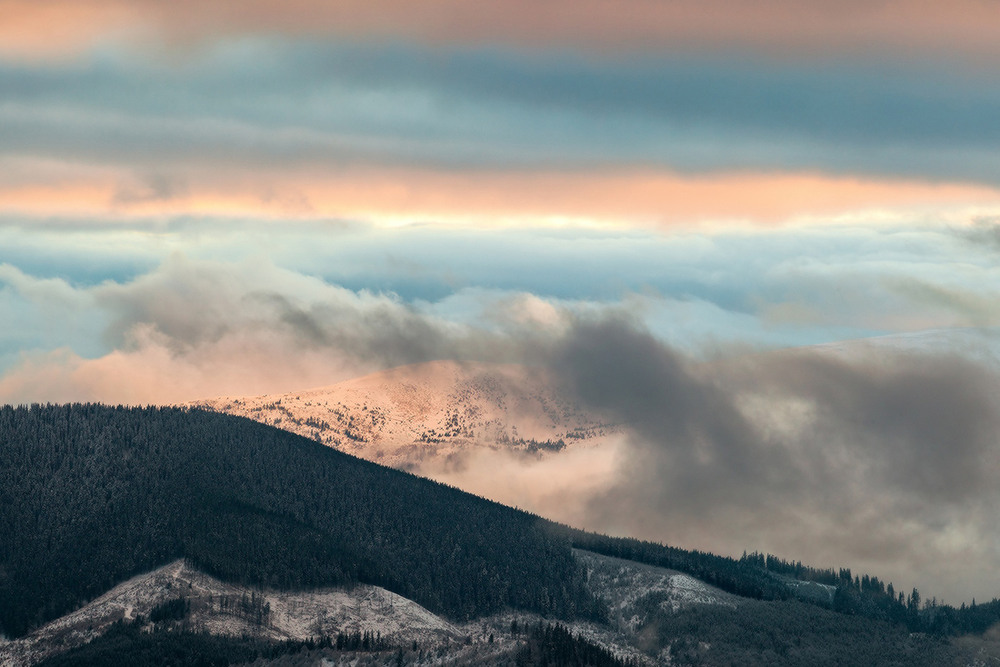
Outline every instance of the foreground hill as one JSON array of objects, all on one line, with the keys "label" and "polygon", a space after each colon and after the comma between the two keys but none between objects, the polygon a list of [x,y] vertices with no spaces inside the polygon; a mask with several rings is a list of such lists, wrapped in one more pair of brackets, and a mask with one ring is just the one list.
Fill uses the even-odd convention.
[{"label": "foreground hill", "polygon": [[45,625],[20,640],[0,644],[0,667],[107,665],[228,664],[325,665],[523,665],[546,664],[630,666],[675,665],[923,665],[974,664],[998,652],[994,642],[950,642],[937,637],[910,634],[906,628],[792,602],[762,602],[734,596],[679,572],[576,550],[591,592],[612,611],[606,624],[580,620],[554,626],[537,614],[507,610],[465,623],[452,622],[400,596],[378,587],[363,584],[295,591],[253,587],[221,581],[181,560],[128,580],[82,608]]},{"label": "foreground hill", "polygon": [[[100,637],[117,622],[133,622],[144,618],[154,625],[165,620],[184,620],[188,626],[216,635],[236,637],[249,636],[275,641],[305,641],[314,637],[358,634],[381,637],[395,645],[411,645],[413,641],[434,644],[465,639],[460,628],[409,600],[379,587],[361,584],[346,588],[323,588],[306,591],[263,591],[242,585],[225,582],[199,571],[186,562],[179,560],[148,573],[131,578],[79,609],[45,625],[23,638],[0,645],[0,667],[10,667],[31,664]],[[171,605],[181,599],[185,604],[171,611]]]},{"label": "foreground hill", "polygon": [[[0,642],[0,667],[18,667],[34,664],[98,639],[109,632],[121,634],[123,622],[149,633],[161,630],[206,632],[212,636],[261,640],[293,644],[330,638],[334,648],[349,637],[368,637],[371,645],[439,652],[455,660],[477,656],[480,662],[516,652],[531,629],[544,621],[538,614],[508,610],[466,623],[452,622],[403,597],[376,586],[361,584],[296,591],[250,587],[222,581],[198,570],[187,561],[179,561],[127,580],[83,607],[41,627],[25,637],[6,643]],[[592,644],[644,665],[653,663],[627,641],[636,634],[636,624],[645,619],[642,601],[652,594],[666,598],[676,609],[693,603],[722,604],[734,609],[737,598],[676,572],[578,551],[576,555],[588,572],[588,586],[597,597],[614,601],[616,614],[628,616],[630,622],[602,625],[581,619],[565,626]]]},{"label": "foreground hill", "polygon": [[0,632],[15,636],[73,609],[129,577],[184,556],[210,574],[232,581],[291,588],[362,582],[383,586],[457,620],[482,615],[508,606],[566,616],[597,613],[566,539],[552,536],[540,519],[423,479],[356,459],[292,434],[248,420],[215,413],[174,408],[112,408],[93,404],[26,408],[0,407],[0,576]]},{"label": "foreground hill", "polygon": [[[355,632],[346,617],[332,625],[308,611],[335,609],[364,585],[407,610],[399,629],[449,641],[454,627],[470,642],[476,623],[486,647],[450,652],[447,664],[482,664],[486,654],[510,664],[545,664],[553,654],[595,655],[605,664],[620,664],[619,658],[587,647],[611,633],[649,660],[679,664],[946,664],[969,654],[952,636],[985,632],[1000,619],[1000,602],[960,608],[920,605],[917,593],[897,596],[877,578],[811,568],[756,553],[735,559],[579,531],[436,483],[352,457],[303,437],[243,418],[199,410],[71,405],[0,409],[0,633],[36,647],[48,637],[77,639],[108,631],[58,664],[121,664],[140,649],[155,664],[184,664],[159,658],[210,651],[224,664],[283,655],[289,651],[382,651],[387,647],[356,634],[333,646],[333,633]],[[117,613],[71,614],[126,580],[184,558],[188,590],[174,577],[166,595],[153,584],[118,611],[123,622],[108,628]],[[212,639],[233,623],[189,615],[206,605],[225,616],[235,611],[248,638]],[[576,636],[561,626],[535,625],[528,635],[507,625],[518,617],[572,622]],[[199,577],[213,577],[212,587],[241,586],[243,593],[192,594]],[[0,655],[27,645],[0,638]],[[510,634],[517,645],[495,646],[488,639]],[[301,640],[304,622],[322,638]],[[424,660],[413,648],[404,661]],[[391,613],[379,620],[388,635]],[[273,645],[274,639],[305,643]]]}]

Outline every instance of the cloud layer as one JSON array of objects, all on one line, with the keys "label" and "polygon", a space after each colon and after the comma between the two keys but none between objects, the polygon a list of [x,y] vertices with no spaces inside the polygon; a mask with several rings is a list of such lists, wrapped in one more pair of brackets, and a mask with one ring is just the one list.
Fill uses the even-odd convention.
[{"label": "cloud layer", "polygon": [[167,199],[181,194],[178,184],[235,181],[248,171],[294,169],[307,179],[360,165],[445,171],[467,168],[542,171],[644,167],[672,172],[819,172],[878,176],[883,179],[999,185],[995,149],[1000,136],[997,78],[987,71],[956,70],[941,66],[836,62],[796,63],[711,56],[648,55],[602,61],[553,51],[533,54],[478,49],[437,49],[398,45],[297,44],[260,40],[213,46],[196,63],[178,64],[116,52],[70,65],[0,64],[0,82],[6,93],[0,112],[0,138],[6,155],[123,167],[150,174],[148,196]]},{"label": "cloud layer", "polygon": [[29,57],[69,53],[109,40],[158,43],[183,47],[224,36],[267,33],[334,38],[416,41],[428,44],[481,44],[512,45],[524,48],[558,46],[613,54],[624,51],[738,48],[785,55],[846,54],[948,55],[980,60],[998,55],[992,25],[995,8],[988,0],[963,0],[943,6],[926,0],[893,0],[876,4],[855,2],[835,7],[824,3],[769,0],[751,5],[737,0],[687,0],[664,3],[653,0],[548,2],[542,5],[524,0],[514,0],[501,5],[464,3],[460,0],[434,0],[422,3],[420,13],[414,13],[410,4],[396,0],[322,2],[315,0],[275,3],[268,0],[249,0],[236,7],[223,0],[184,0],[166,4],[150,0],[51,0],[41,3],[24,0],[3,0],[0,4],[6,18],[1,41],[7,52]]}]

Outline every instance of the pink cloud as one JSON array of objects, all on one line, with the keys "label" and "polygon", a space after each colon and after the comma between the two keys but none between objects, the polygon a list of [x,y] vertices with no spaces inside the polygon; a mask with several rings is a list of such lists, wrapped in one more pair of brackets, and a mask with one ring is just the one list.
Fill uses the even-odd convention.
[{"label": "pink cloud", "polygon": [[359,38],[387,38],[438,44],[511,44],[528,47],[566,47],[609,52],[684,49],[738,48],[771,53],[842,54],[890,52],[995,58],[1000,52],[995,30],[997,8],[988,0],[957,0],[946,4],[929,0],[891,0],[887,2],[800,2],[793,0],[766,0],[751,3],[740,0],[685,0],[666,2],[655,0],[554,0],[540,3],[529,0],[512,0],[501,3],[471,3],[464,0],[428,0],[416,12],[412,3],[395,0],[291,0],[279,3],[268,0],[247,0],[238,4],[221,0],[179,0],[168,3],[151,0],[53,0],[49,1],[5,0],[1,1],[0,52],[27,54],[64,54],[112,38],[187,44],[223,35],[272,33]]},{"label": "pink cloud", "polygon": [[0,187],[0,211],[41,217],[67,215],[99,217],[116,226],[132,220],[191,215],[237,217],[252,219],[352,219],[393,226],[416,221],[465,226],[533,226],[576,224],[610,227],[685,227],[737,222],[765,226],[874,211],[890,216],[915,212],[1000,208],[1000,190],[988,186],[895,179],[878,179],[808,174],[754,172],[683,175],[664,170],[635,170],[559,172],[478,171],[467,173],[391,168],[256,170],[252,172],[195,170],[177,174],[175,179],[189,184],[169,196],[142,196],[149,189],[125,169],[51,173],[23,170],[12,164],[12,184]]}]

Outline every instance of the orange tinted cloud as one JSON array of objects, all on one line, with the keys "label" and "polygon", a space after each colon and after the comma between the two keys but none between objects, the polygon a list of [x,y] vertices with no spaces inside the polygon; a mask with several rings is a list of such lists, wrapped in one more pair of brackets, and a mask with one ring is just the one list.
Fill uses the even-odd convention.
[{"label": "orange tinted cloud", "polygon": [[244,0],[239,3],[219,0],[0,0],[0,52],[27,54],[61,52],[90,45],[108,36],[128,36],[140,42],[153,36],[171,43],[188,43],[226,34],[286,33],[357,38],[393,38],[430,43],[511,44],[533,47],[562,47],[616,51],[724,48],[747,48],[766,52],[841,53],[900,51],[910,55],[1000,55],[996,26],[999,12],[993,0],[955,0],[946,4],[932,0],[890,0],[885,2],[769,0],[750,2],[743,0],[547,0],[509,0],[500,4],[461,0],[425,0],[418,5],[400,0]]},{"label": "orange tinted cloud", "polygon": [[101,40],[135,29],[142,15],[126,2],[114,1],[74,2],[70,0],[0,0],[0,55],[10,55],[36,57],[68,56],[98,44]]},{"label": "orange tinted cloud", "polygon": [[33,216],[92,215],[122,222],[135,217],[168,217],[178,215],[237,216],[252,219],[360,219],[383,225],[435,222],[442,224],[504,226],[580,224],[597,226],[686,227],[717,223],[768,225],[824,221],[859,213],[896,215],[947,210],[994,209],[1000,207],[1000,190],[984,186],[893,180],[873,180],[805,174],[741,174],[683,175],[655,171],[548,173],[479,172],[450,173],[423,171],[356,169],[328,173],[208,174],[186,173],[188,184],[165,197],[149,191],[131,175],[100,172],[74,180],[17,184],[0,188],[0,212]]}]

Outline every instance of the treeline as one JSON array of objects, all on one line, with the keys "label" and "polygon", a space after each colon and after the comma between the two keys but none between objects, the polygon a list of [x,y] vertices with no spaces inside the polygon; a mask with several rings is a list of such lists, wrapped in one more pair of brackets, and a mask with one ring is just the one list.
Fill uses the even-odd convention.
[{"label": "treeline", "polygon": [[393,646],[377,632],[359,630],[351,633],[339,633],[335,639],[325,638],[317,644],[317,648],[335,648],[339,651],[384,651],[389,649]]},{"label": "treeline", "polygon": [[249,596],[245,593],[238,595],[227,595],[211,596],[208,601],[211,610],[235,616],[243,619],[250,623],[263,626],[269,624],[271,611],[269,603],[263,595],[257,595],[256,591],[252,591]]},{"label": "treeline", "polygon": [[745,561],[694,550],[686,550],[652,542],[629,538],[616,538],[552,523],[552,533],[571,541],[573,547],[605,555],[685,572],[723,590],[740,596],[763,600],[782,600],[792,598],[793,593],[788,584],[777,578],[753,561]]},{"label": "treeline", "polygon": [[[628,538],[614,538],[553,523],[553,532],[569,539],[574,547],[605,555],[681,571],[733,594],[762,601],[774,601],[795,599],[831,609],[842,614],[903,625],[911,632],[922,632],[940,636],[953,636],[982,633],[1000,621],[1000,600],[994,599],[990,603],[953,606],[938,604],[936,600],[923,600],[916,587],[907,593],[895,590],[893,585],[868,574],[856,575],[848,568],[820,569],[759,553],[745,554],[739,559]],[[796,586],[790,585],[788,579],[834,587],[833,596],[819,596],[812,592],[804,593]]]},{"label": "treeline", "polygon": [[114,624],[102,635],[89,643],[42,661],[36,667],[119,667],[124,664],[133,667],[226,667],[230,665],[247,664],[259,660],[273,660],[281,656],[319,648],[333,647],[333,639],[276,642],[254,637],[236,637],[213,635],[206,632],[178,631],[161,628],[145,630],[143,618],[128,623],[121,621]]},{"label": "treeline", "polygon": [[545,624],[539,623],[530,630],[525,644],[515,653],[515,666],[520,667],[637,667],[638,663],[631,660],[622,660],[606,649],[574,634],[561,624]]},{"label": "treeline", "polygon": [[452,619],[463,620],[512,607],[559,617],[602,617],[604,607],[591,596],[567,540],[551,533],[542,519],[434,482],[357,459],[299,436],[246,419],[212,412],[174,408],[134,408],[80,405],[0,407],[0,612],[0,630],[13,637],[76,608],[125,579],[182,557],[224,580],[250,585],[295,589],[360,582],[383,586]]},{"label": "treeline", "polygon": [[756,553],[742,555],[741,562],[754,564],[769,572],[792,577],[797,580],[816,582],[836,588],[831,605],[833,610],[846,614],[905,625],[911,632],[923,632],[941,636],[972,634],[980,634],[1000,621],[1000,601],[995,599],[985,604],[962,604],[958,608],[937,603],[936,599],[924,600],[916,587],[909,592],[897,591],[891,582],[886,583],[875,576],[852,574],[851,568],[819,569],[784,560],[772,555]]},{"label": "treeline", "polygon": [[[790,576],[798,580],[815,582],[827,585],[837,586],[845,580],[851,581],[851,569],[841,569],[836,572],[833,568],[823,569],[803,565],[800,561],[787,561],[774,555],[755,552],[749,554],[745,552],[740,559],[741,563],[755,565],[760,568],[775,573]],[[866,584],[870,578],[865,575]]]},{"label": "treeline", "polygon": [[904,625],[839,613],[810,604],[794,601],[768,602],[748,600],[734,608],[720,605],[692,605],[677,613],[662,608],[662,596],[652,595],[647,598],[648,614],[645,625],[638,630],[641,635],[669,652],[669,664],[677,666],[703,666],[816,667],[937,666],[944,665],[971,664],[969,652],[942,637],[911,631]]},{"label": "treeline", "polygon": [[190,604],[189,600],[179,597],[159,604],[150,611],[149,620],[153,624],[169,621],[181,620],[185,618],[190,611]]}]

